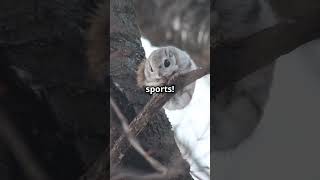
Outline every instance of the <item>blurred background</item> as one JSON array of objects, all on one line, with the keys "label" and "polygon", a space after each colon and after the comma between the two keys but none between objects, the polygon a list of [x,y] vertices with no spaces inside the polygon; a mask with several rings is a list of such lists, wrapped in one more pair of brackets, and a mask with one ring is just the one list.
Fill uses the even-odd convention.
[{"label": "blurred background", "polygon": [[319,153],[320,149],[320,144],[318,140],[320,133],[319,129],[320,125],[319,117],[320,97],[319,74],[320,40],[316,40],[306,44],[290,53],[281,57],[276,61],[274,73],[274,77],[270,92],[270,97],[266,106],[260,123],[252,136],[235,149],[223,152],[215,152],[213,158],[215,166],[213,178],[219,180],[229,180],[233,179],[242,180],[248,180],[257,179],[261,180],[278,179],[288,179],[292,180],[311,179],[320,179],[319,165],[320,159]]}]

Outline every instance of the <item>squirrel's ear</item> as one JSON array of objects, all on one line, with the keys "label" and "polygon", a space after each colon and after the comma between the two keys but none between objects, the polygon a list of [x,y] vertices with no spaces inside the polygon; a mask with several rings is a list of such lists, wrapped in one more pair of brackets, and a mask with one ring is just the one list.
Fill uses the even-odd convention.
[{"label": "squirrel's ear", "polygon": [[169,57],[173,57],[177,54],[174,53],[176,52],[176,48],[174,47],[170,46],[169,45],[168,50]]},{"label": "squirrel's ear", "polygon": [[173,53],[169,48],[169,57],[173,57]]}]

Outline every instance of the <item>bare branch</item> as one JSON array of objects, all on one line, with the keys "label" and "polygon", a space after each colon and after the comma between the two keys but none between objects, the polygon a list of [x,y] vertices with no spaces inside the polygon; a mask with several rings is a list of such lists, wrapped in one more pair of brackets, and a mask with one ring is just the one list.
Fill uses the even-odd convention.
[{"label": "bare branch", "polygon": [[[154,114],[156,114],[170,98],[174,96],[175,93],[161,93],[163,94],[156,93],[152,97],[142,110],[133,120],[130,124],[129,127],[130,132],[136,137],[145,127],[152,118]],[[200,68],[196,70],[183,74],[178,75],[173,77],[169,80],[168,85],[175,85],[177,91],[174,92],[180,91],[184,87],[209,73],[211,68],[207,67],[205,68]],[[111,163],[114,163],[115,166],[119,165],[123,157],[121,155],[127,151],[130,146],[126,141],[125,136],[121,135],[116,141],[114,145],[111,150]]]},{"label": "bare branch", "polygon": [[130,143],[135,149],[138,153],[139,153],[149,162],[151,166],[161,174],[165,176],[167,172],[167,168],[160,163],[160,162],[148,155],[149,154],[145,151],[136,138],[130,131],[127,118],[126,118],[120,110],[119,108],[111,97],[110,98],[110,102],[111,106],[117,115],[119,119],[120,120],[124,131]]}]

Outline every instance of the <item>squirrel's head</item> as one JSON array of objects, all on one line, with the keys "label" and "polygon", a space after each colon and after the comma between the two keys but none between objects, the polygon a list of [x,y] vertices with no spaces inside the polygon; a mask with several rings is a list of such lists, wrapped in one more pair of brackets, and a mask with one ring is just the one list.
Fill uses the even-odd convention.
[{"label": "squirrel's head", "polygon": [[172,47],[168,46],[170,47],[162,47],[152,52],[148,58],[146,62],[146,65],[145,70],[153,77],[157,79],[166,78],[170,77],[172,75],[178,70],[177,59],[177,52],[176,48]]}]

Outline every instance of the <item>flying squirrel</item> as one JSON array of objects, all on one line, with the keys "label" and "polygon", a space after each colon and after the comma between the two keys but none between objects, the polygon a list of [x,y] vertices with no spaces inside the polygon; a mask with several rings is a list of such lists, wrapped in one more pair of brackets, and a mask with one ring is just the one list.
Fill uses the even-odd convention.
[{"label": "flying squirrel", "polygon": [[[168,80],[174,75],[178,73],[184,73],[189,72],[198,68],[194,62],[186,52],[182,50],[172,46],[168,46],[166,47],[161,47],[151,53],[149,57],[142,62],[139,66],[136,74],[137,76],[137,83],[140,88],[148,86],[161,86],[165,85]],[[164,106],[165,109],[172,110],[182,109],[190,103],[195,87],[195,82],[185,87],[180,91],[175,94]]]}]

